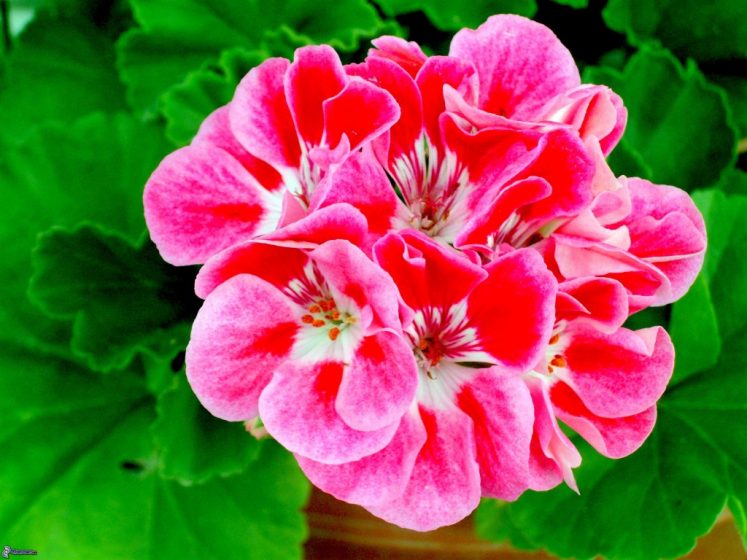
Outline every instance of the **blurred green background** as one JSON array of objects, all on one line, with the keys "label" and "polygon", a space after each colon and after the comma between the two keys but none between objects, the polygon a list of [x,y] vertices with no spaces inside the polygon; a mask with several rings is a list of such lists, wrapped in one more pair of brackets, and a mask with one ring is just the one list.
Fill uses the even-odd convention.
[{"label": "blurred green background", "polygon": [[37,549],[41,559],[215,558],[288,559],[301,557],[309,529],[303,512],[310,489],[291,456],[270,441],[254,441],[240,425],[218,422],[200,408],[183,376],[183,351],[198,302],[191,292],[195,269],[175,269],[163,263],[145,233],[141,198],[144,181],[165,154],[190,141],[204,116],[229,100],[241,76],[268,56],[291,56],[296,47],[312,43],[332,43],[346,61],[361,60],[374,36],[393,33],[420,42],[429,53],[445,53],[455,29],[477,26],[492,13],[519,13],[549,25],[574,54],[586,81],[608,84],[621,94],[631,114],[626,135],[609,160],[615,172],[679,186],[691,192],[708,221],[709,249],[704,270],[687,296],[673,306],[647,311],[630,319],[635,327],[661,323],[669,328],[678,350],[675,377],[661,404],[656,431],[638,453],[621,461],[606,460],[580,444],[585,461],[578,471],[579,497],[566,488],[526,495],[514,504],[485,502],[474,521],[480,536],[522,549],[545,549],[559,556],[640,560],[683,555],[728,506],[744,539],[747,529],[747,163],[747,5],[743,0],[479,0],[462,2],[445,0],[3,0],[0,69],[0,241],[4,262],[0,293],[0,393],[4,402],[0,426],[0,545]]}]

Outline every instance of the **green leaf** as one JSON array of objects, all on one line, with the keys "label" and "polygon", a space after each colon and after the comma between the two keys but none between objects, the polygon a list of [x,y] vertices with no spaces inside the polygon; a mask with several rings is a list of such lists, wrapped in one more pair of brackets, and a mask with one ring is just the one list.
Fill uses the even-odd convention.
[{"label": "green leaf", "polygon": [[269,6],[260,0],[131,0],[135,16],[141,27],[126,32],[118,42],[118,63],[122,77],[128,87],[128,97],[131,104],[137,111],[152,116],[158,109],[158,100],[165,91],[184,80],[189,72],[200,69],[204,63],[217,57],[223,50],[240,47],[251,50],[263,47],[267,33],[286,27],[303,37],[306,43],[327,43],[343,51],[356,49],[362,39],[375,36],[380,30],[382,23],[373,7],[364,0],[322,0],[312,3],[302,0],[281,0]]},{"label": "green leaf", "polygon": [[733,125],[723,92],[707,82],[694,64],[690,62],[684,67],[668,52],[645,47],[631,57],[623,72],[601,67],[587,68],[584,75],[586,81],[608,85],[621,95],[630,115],[624,139],[633,148],[652,172],[648,178],[655,182],[674,185],[689,190],[714,184],[734,161],[736,156],[737,131]]},{"label": "green leaf", "polygon": [[134,242],[140,239],[145,229],[142,207],[142,190],[147,177],[170,148],[158,127],[141,123],[128,116],[95,114],[76,122],[69,126],[51,125],[40,127],[31,133],[27,139],[14,149],[5,151],[0,162],[0,187],[5,197],[0,216],[0,243],[4,248],[4,267],[10,272],[0,287],[0,340],[13,340],[35,348],[64,353],[70,339],[69,321],[51,321],[26,299],[26,289],[31,273],[31,252],[38,234],[55,225],[71,228],[84,221],[105,223],[108,229],[121,233]]},{"label": "green leaf", "polygon": [[[490,16],[497,13],[511,13],[531,17],[537,12],[537,5],[535,0],[480,0],[469,2],[455,2],[447,0],[378,0],[378,3],[386,14],[390,16],[395,16],[415,11],[422,10],[433,24],[438,28],[445,31],[455,31],[465,27],[475,28],[481,24]],[[572,2],[579,2],[584,0],[568,0]]]},{"label": "green leaf", "polygon": [[[611,560],[639,560],[679,557],[693,547],[697,537],[709,531],[727,502],[744,531],[744,507],[747,502],[747,433],[743,428],[747,420],[747,296],[744,279],[747,272],[747,231],[740,225],[747,208],[747,197],[727,197],[715,189],[696,193],[695,198],[706,218],[711,247],[701,279],[709,289],[720,335],[724,337],[717,363],[711,367],[713,353],[700,361],[701,370],[677,375],[659,404],[659,416],[654,432],[641,449],[629,457],[616,461],[604,458],[582,443],[580,447],[585,461],[577,472],[580,497],[564,486],[546,493],[528,493],[513,504],[485,503],[478,512],[478,530],[484,537],[509,540],[527,549],[545,548],[554,554],[582,559],[600,555]],[[696,336],[713,337],[707,325],[704,331],[699,317],[689,316],[689,324],[679,323],[679,330],[689,327]],[[689,370],[695,367],[692,354],[686,352]]]},{"label": "green leaf", "polygon": [[631,145],[627,138],[622,138],[618,145],[614,149],[608,158],[609,165],[616,175],[624,175],[630,177],[648,177],[652,176],[653,172],[640,154]]},{"label": "green leaf", "polygon": [[163,477],[176,480],[185,485],[204,482],[218,476],[222,477],[242,472],[256,458],[261,444],[246,431],[243,424],[219,420],[207,412],[197,400],[185,376],[181,374],[176,376],[171,388],[160,395],[157,403],[158,418],[151,428],[156,444],[160,451],[160,469]]},{"label": "green leaf", "polygon": [[733,115],[736,124],[739,129],[741,139],[747,138],[747,78],[742,76],[718,75],[708,74],[709,80],[713,82],[724,90],[727,96]]},{"label": "green leaf", "polygon": [[93,23],[80,19],[55,19],[42,15],[29,24],[7,59],[4,80],[5,87],[0,90],[0,134],[4,139],[16,141],[27,135],[32,122],[38,124],[47,121],[70,122],[93,111],[114,111],[125,107],[124,91],[114,67],[114,50],[112,42]]},{"label": "green leaf", "polygon": [[259,459],[245,473],[190,488],[158,478],[148,428],[153,419],[152,400],[138,375],[107,377],[93,375],[68,362],[46,359],[5,345],[0,350],[0,390],[7,402],[0,437],[7,460],[0,462],[0,521],[6,541],[38,550],[41,557],[53,560],[96,557],[112,560],[139,558],[165,560],[212,558],[278,559],[299,558],[306,530],[299,508],[305,503],[309,488],[292,457],[272,442],[263,443]]},{"label": "green leaf", "polygon": [[561,5],[565,5],[575,9],[580,9],[588,7],[589,0],[552,0],[556,3]]},{"label": "green leaf", "polygon": [[73,351],[85,359],[93,370],[107,371],[126,367],[138,352],[149,352],[159,356],[168,356],[185,347],[188,340],[190,324],[199,305],[192,288],[194,271],[175,268],[165,263],[148,238],[135,246],[119,235],[105,232],[99,228],[86,225],[72,231],[54,228],[40,236],[33,254],[34,271],[29,286],[29,295],[48,315],[58,318],[74,319],[72,345]]},{"label": "green leaf", "polygon": [[658,0],[654,2],[647,0],[610,0],[603,12],[604,21],[611,29],[626,34],[631,45],[639,45],[648,40],[655,39],[681,56],[694,58],[698,60],[710,60],[736,57],[747,58],[747,3],[741,0],[712,0],[708,2],[697,0]]},{"label": "green leaf", "polygon": [[176,145],[185,145],[190,142],[204,119],[215,109],[229,102],[239,82],[249,70],[267,58],[267,53],[262,51],[247,51],[241,47],[224,51],[216,62],[207,63],[200,69],[190,73],[182,83],[171,88],[163,97],[163,113],[167,121],[167,135]]}]

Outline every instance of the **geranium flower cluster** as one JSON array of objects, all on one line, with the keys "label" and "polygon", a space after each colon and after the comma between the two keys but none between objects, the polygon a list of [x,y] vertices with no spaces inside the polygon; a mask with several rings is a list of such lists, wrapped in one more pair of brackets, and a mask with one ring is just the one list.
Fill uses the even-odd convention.
[{"label": "geranium flower cluster", "polygon": [[448,56],[426,56],[416,44],[393,37],[378,38],[364,63],[345,66],[327,45],[297,49],[294,60],[267,59],[242,80],[231,102],[208,116],[192,143],[165,158],[148,182],[144,198],[148,228],[164,259],[176,265],[204,264],[196,279],[196,292],[205,302],[194,323],[186,358],[188,379],[200,402],[219,419],[262,423],[267,432],[296,456],[302,469],[317,487],[401,526],[426,531],[461,520],[476,507],[481,495],[512,501],[528,489],[547,490],[564,481],[576,490],[573,472],[582,459],[558,422],[565,423],[605,456],[619,458],[637,450],[654,426],[657,402],[672,374],[674,353],[668,334],[660,327],[632,331],[622,326],[629,315],[646,307],[667,304],[684,295],[700,269],[706,242],[703,220],[686,192],[640,179],[615,177],[604,160],[623,134],[627,114],[620,97],[604,86],[582,85],[571,55],[547,27],[517,16],[493,16],[476,30],[465,29],[455,35]]}]

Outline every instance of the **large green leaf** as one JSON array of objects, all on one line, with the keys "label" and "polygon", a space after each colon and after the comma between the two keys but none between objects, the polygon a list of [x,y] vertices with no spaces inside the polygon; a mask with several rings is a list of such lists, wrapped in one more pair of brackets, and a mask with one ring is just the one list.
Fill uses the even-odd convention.
[{"label": "large green leaf", "polygon": [[217,419],[207,412],[198,401],[183,374],[178,374],[173,381],[172,387],[158,396],[158,418],[151,428],[159,451],[161,475],[166,478],[175,479],[183,484],[202,483],[216,476],[225,476],[243,471],[257,456],[261,444],[248,433],[242,423],[228,422]]},{"label": "large green leaf", "polygon": [[72,231],[55,228],[41,235],[33,254],[34,272],[30,282],[29,296],[51,317],[74,319],[72,343],[73,351],[85,359],[93,369],[104,371],[126,367],[138,351],[146,351],[161,356],[171,356],[186,346],[190,324],[199,306],[193,292],[194,270],[174,268],[165,263],[150,240],[144,239],[136,246],[119,235],[106,232],[96,227],[87,225]]},{"label": "large green leaf", "polygon": [[[714,185],[736,158],[737,131],[732,122],[723,92],[706,82],[694,63],[690,62],[684,67],[667,51],[645,47],[630,58],[623,72],[601,67],[588,67],[584,74],[585,81],[607,84],[620,94],[629,112],[629,119],[624,138],[627,150],[633,152],[652,172],[650,178],[653,182],[675,185],[689,190]],[[626,173],[626,169],[615,169],[619,173]]]},{"label": "large green leaf", "polygon": [[267,34],[287,27],[307,43],[328,43],[341,50],[354,50],[362,39],[375,36],[381,29],[382,23],[373,7],[364,0],[321,0],[314,2],[299,0],[280,0],[269,5],[261,0],[132,0],[135,17],[142,27],[132,29],[123,35],[118,44],[118,62],[123,79],[127,84],[130,103],[139,113],[152,114],[158,110],[158,99],[169,88],[181,82],[190,71],[197,70],[206,62],[216,58],[223,50],[238,47],[253,49],[263,47]]},{"label": "large green leaf", "polygon": [[[497,13],[511,13],[531,17],[537,12],[537,5],[535,0],[480,0],[469,2],[455,2],[448,0],[378,0],[378,3],[387,15],[394,16],[411,12],[422,10],[433,24],[438,28],[445,31],[455,31],[465,27],[476,28],[490,16]],[[565,0],[576,3],[580,0]]]},{"label": "large green leaf", "polygon": [[114,48],[112,42],[94,24],[82,19],[55,19],[42,15],[34,20],[24,31],[7,60],[4,81],[4,87],[0,88],[0,137],[7,140],[21,139],[29,132],[31,123],[39,124],[48,121],[72,122],[79,117],[96,110],[113,111],[124,107],[124,91],[114,67]]},{"label": "large green leaf", "polygon": [[142,208],[142,188],[149,174],[169,148],[159,128],[153,125],[145,125],[128,116],[94,114],[68,126],[49,125],[36,129],[17,147],[4,153],[0,162],[0,187],[5,197],[0,225],[0,243],[4,248],[4,268],[9,272],[0,287],[0,340],[14,340],[40,349],[59,350],[70,341],[69,323],[50,320],[27,301],[26,290],[31,273],[31,252],[38,234],[55,225],[73,227],[83,221],[102,222],[108,229],[119,232],[134,242],[140,239],[145,229]]},{"label": "large green leaf", "polygon": [[747,59],[747,4],[742,0],[710,0],[706,2],[699,0],[610,0],[603,12],[604,20],[610,28],[626,34],[629,42],[635,46],[651,39],[657,39],[665,46],[682,56],[705,60],[739,57]]},{"label": "large green leaf", "polygon": [[743,76],[725,75],[708,75],[709,79],[720,87],[725,91],[734,116],[734,120],[740,131],[740,138],[747,138],[747,77]]},{"label": "large green leaf", "polygon": [[240,47],[224,51],[216,62],[207,63],[200,69],[190,73],[183,82],[170,89],[163,97],[163,112],[168,123],[167,136],[178,145],[184,145],[190,142],[204,119],[210,112],[230,101],[239,82],[250,69],[258,64],[268,56],[265,51],[248,51]]},{"label": "large green leaf", "polygon": [[189,488],[158,478],[148,428],[153,419],[152,398],[144,388],[141,377],[131,374],[112,377],[95,376],[68,362],[45,359],[7,345],[0,347],[0,389],[7,403],[0,435],[7,460],[0,462],[0,523],[6,543],[38,550],[41,558],[58,559],[98,557],[110,560],[141,558],[164,560],[211,558],[284,559],[300,557],[300,544],[307,534],[299,508],[305,503],[308,486],[291,456],[271,442],[263,444],[259,459],[245,473]]},{"label": "large green leaf", "polygon": [[[709,368],[713,353],[698,362],[687,352],[690,368],[700,363],[705,369],[688,373],[677,376],[659,404],[659,417],[653,434],[639,451],[627,458],[613,462],[600,456],[584,444],[580,446],[585,460],[578,472],[579,497],[563,486],[547,493],[529,493],[513,504],[484,503],[478,513],[478,532],[492,539],[509,539],[522,548],[545,548],[561,556],[573,556],[580,559],[601,555],[609,559],[642,560],[678,557],[694,546],[696,538],[709,530],[727,502],[734,512],[741,530],[745,530],[744,506],[747,501],[747,433],[743,428],[747,420],[747,292],[744,279],[747,275],[747,231],[741,225],[741,218],[747,210],[747,197],[728,197],[713,189],[695,196],[707,222],[711,247],[701,280],[706,283],[717,322],[717,333],[723,340],[717,363]],[[701,332],[700,318],[695,315],[676,320],[690,323],[677,328]],[[715,343],[713,336],[706,329],[706,338]]]}]

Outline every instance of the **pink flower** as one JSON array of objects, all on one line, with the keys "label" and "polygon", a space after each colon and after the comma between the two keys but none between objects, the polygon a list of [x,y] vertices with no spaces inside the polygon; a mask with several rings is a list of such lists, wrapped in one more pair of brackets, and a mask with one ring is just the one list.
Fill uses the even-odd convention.
[{"label": "pink flower", "polygon": [[416,398],[389,445],[373,455],[342,465],[323,464],[300,455],[299,463],[315,485],[343,500],[360,504],[380,517],[407,528],[428,530],[460,520],[476,507],[481,495],[510,499],[518,497],[530,484],[529,462],[533,412],[530,394],[520,375],[539,359],[552,328],[555,282],[536,252],[527,249],[513,252],[482,268],[453,250],[438,244],[417,231],[387,235],[373,247],[377,262],[395,280],[404,303],[414,312],[412,322],[404,328],[411,354],[415,356],[418,366]]},{"label": "pink flower", "polygon": [[291,451],[323,463],[341,463],[357,460],[378,451],[390,443],[415,394],[417,380],[415,359],[402,334],[397,291],[392,279],[355,247],[365,233],[365,222],[359,212],[345,204],[321,210],[260,240],[241,243],[211,258],[198,275],[196,290],[206,300],[195,321],[187,353],[187,375],[195,393],[210,413],[227,420],[250,420],[260,416],[268,432]]},{"label": "pink flower", "polygon": [[387,92],[366,81],[346,75],[335,51],[327,46],[298,48],[293,63],[281,58],[269,59],[250,71],[240,84],[231,103],[215,111],[204,123],[191,145],[176,151],[164,159],[148,181],[144,195],[145,215],[152,238],[166,261],[179,265],[203,263],[211,256],[239,241],[267,233],[302,216],[319,181],[352,152],[385,130],[399,118],[399,108]]},{"label": "pink flower", "polygon": [[588,276],[596,276],[616,279],[624,285],[628,293],[631,313],[652,305],[668,304],[682,297],[695,279],[702,266],[706,245],[706,233],[703,219],[689,195],[676,187],[657,185],[641,179],[624,180],[622,191],[600,193],[591,210],[561,227],[539,249],[544,252],[551,268],[556,269],[560,279],[570,279]]},{"label": "pink flower", "polygon": [[535,413],[530,468],[532,490],[548,490],[564,479],[569,486],[578,492],[571,469],[580,465],[581,458],[574,445],[560,429],[556,417],[581,434],[597,451],[608,457],[619,458],[632,453],[643,443],[653,428],[656,417],[656,403],[663,393],[673,371],[674,350],[666,331],[660,327],[632,331],[621,326],[628,314],[627,295],[623,286],[616,281],[602,278],[584,278],[560,284],[557,301],[556,322],[542,358],[524,377],[532,395]]},{"label": "pink flower", "polygon": [[560,419],[607,457],[623,457],[639,447],[654,427],[657,403],[673,371],[673,347],[661,327],[632,331],[622,326],[631,312],[674,301],[685,293],[701,269],[706,242],[703,220],[689,196],[674,187],[614,176],[605,159],[622,135],[628,115],[619,97],[604,86],[582,85],[571,55],[547,27],[517,16],[493,16],[476,30],[461,30],[454,38],[448,56],[426,56],[417,44],[393,37],[379,37],[364,63],[343,66],[331,47],[299,48],[293,61],[269,58],[241,81],[232,102],[209,115],[192,143],[167,157],[149,179],[143,199],[150,234],[166,260],[177,265],[205,263],[196,280],[196,293],[206,301],[196,318],[187,352],[187,376],[200,401],[213,414],[228,421],[262,421],[269,434],[294,453],[306,474],[321,489],[403,527],[424,531],[459,521],[474,509],[482,495],[512,501],[527,489],[546,490],[564,481],[577,491],[573,473],[582,457],[558,425]]}]

